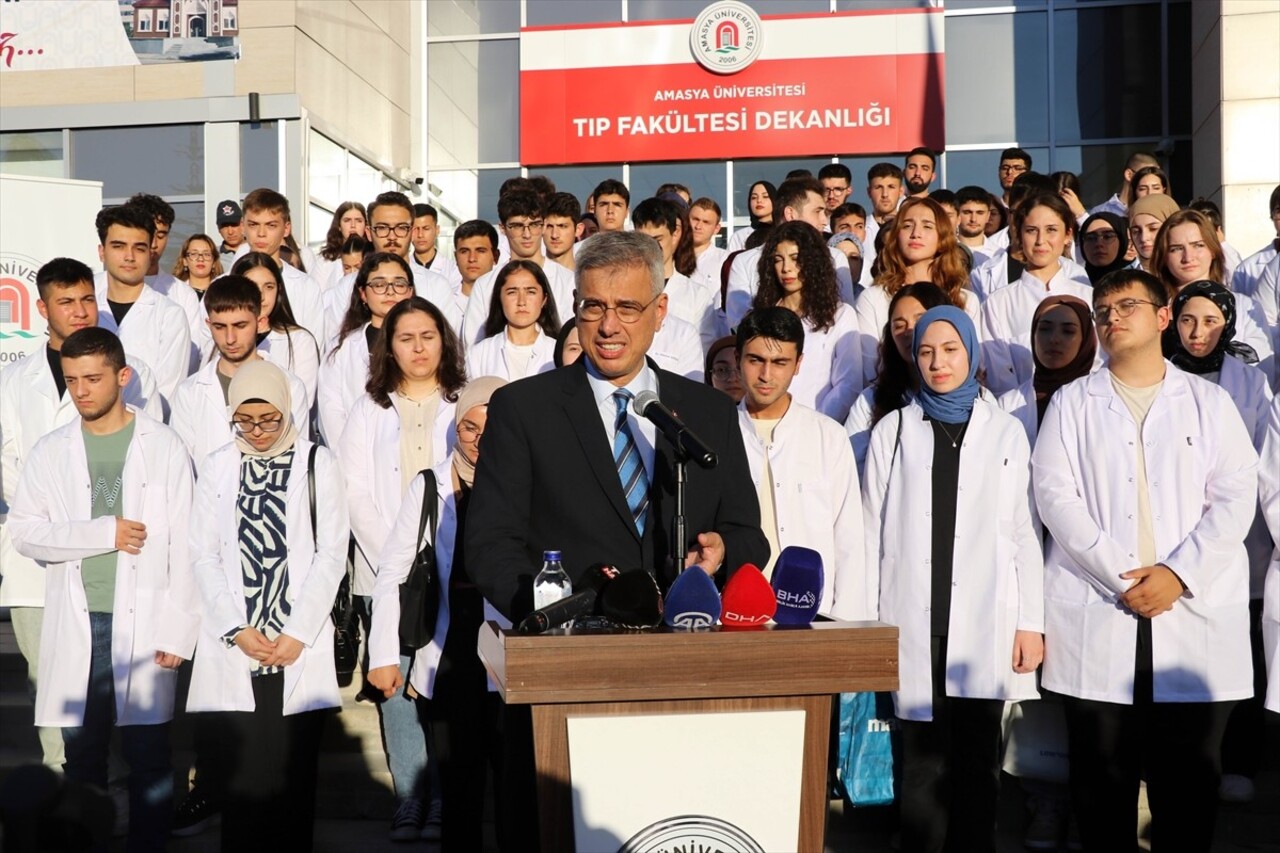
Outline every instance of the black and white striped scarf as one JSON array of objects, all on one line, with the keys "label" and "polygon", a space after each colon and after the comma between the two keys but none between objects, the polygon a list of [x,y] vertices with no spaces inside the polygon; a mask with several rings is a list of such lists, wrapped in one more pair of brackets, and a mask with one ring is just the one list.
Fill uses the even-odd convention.
[{"label": "black and white striped scarf", "polygon": [[[270,639],[279,635],[291,610],[287,596],[288,586],[286,525],[286,495],[294,453],[292,448],[274,457],[266,458],[243,455],[240,468],[240,484],[237,499],[237,529],[248,624],[262,632]],[[254,670],[255,676],[282,672],[282,667],[259,667]]]}]

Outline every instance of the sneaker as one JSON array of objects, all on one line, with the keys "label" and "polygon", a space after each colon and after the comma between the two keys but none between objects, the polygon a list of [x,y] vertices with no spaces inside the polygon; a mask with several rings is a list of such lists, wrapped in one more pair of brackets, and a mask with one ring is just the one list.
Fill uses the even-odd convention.
[{"label": "sneaker", "polygon": [[1056,802],[1047,798],[1040,797],[1030,799],[1029,804],[1032,814],[1024,836],[1024,847],[1033,850],[1057,850],[1063,829],[1063,815]]},{"label": "sneaker", "polygon": [[220,822],[220,805],[202,792],[199,788],[194,788],[185,797],[175,812],[171,834],[178,837],[188,837],[197,835]]},{"label": "sneaker", "polygon": [[1219,793],[1219,798],[1222,802],[1233,803],[1247,803],[1253,801],[1256,792],[1253,780],[1248,777],[1237,774],[1224,774],[1221,778]]},{"label": "sneaker", "polygon": [[422,829],[420,837],[424,840],[437,841],[442,838],[442,802],[438,799],[433,799],[429,806],[425,822]]},{"label": "sneaker", "polygon": [[418,840],[421,836],[424,824],[423,803],[414,797],[401,802],[391,822],[389,837],[391,841],[405,841]]}]

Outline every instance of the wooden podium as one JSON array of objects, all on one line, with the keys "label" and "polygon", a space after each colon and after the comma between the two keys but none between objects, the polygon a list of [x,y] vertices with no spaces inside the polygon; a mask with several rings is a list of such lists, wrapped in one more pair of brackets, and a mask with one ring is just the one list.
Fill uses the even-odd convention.
[{"label": "wooden podium", "polygon": [[877,622],[818,622],[806,627],[769,626],[752,630],[716,628],[697,632],[656,629],[641,631],[560,631],[525,637],[489,622],[480,629],[479,654],[506,703],[531,705],[536,758],[542,849],[546,853],[574,850],[572,788],[567,720],[571,717],[707,713],[735,711],[803,710],[805,714],[803,767],[798,850],[822,853],[828,798],[827,758],[832,715],[831,696],[840,692],[885,691],[898,689],[898,628]]}]

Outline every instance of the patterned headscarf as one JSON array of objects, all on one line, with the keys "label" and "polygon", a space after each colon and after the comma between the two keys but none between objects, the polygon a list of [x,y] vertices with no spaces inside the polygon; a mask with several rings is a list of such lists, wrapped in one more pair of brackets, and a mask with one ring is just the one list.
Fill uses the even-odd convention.
[{"label": "patterned headscarf", "polygon": [[[1172,321],[1166,331],[1163,343],[1166,354],[1174,365],[1185,371],[1196,374],[1202,374],[1220,371],[1226,354],[1231,354],[1248,365],[1258,362],[1258,356],[1254,348],[1240,341],[1235,341],[1237,312],[1234,295],[1221,284],[1206,280],[1195,282],[1183,287],[1172,303]],[[1224,326],[1214,349],[1205,356],[1194,356],[1185,348],[1177,328],[1178,318],[1191,300],[1197,297],[1207,298],[1218,307],[1224,317]]]}]

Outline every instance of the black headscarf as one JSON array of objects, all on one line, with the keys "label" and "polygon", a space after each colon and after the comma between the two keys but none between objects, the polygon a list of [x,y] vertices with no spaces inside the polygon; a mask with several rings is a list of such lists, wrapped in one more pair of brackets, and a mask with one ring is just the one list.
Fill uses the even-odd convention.
[{"label": "black headscarf", "polygon": [[1111,272],[1125,267],[1129,264],[1125,259],[1129,245],[1126,220],[1118,215],[1108,212],[1100,212],[1091,215],[1087,218],[1079,232],[1079,238],[1082,244],[1092,223],[1098,220],[1102,220],[1108,223],[1117,235],[1119,242],[1119,248],[1115,259],[1111,264],[1101,267],[1090,264],[1087,260],[1087,254],[1082,253],[1086,259],[1085,268],[1091,284],[1096,284],[1102,277]]},{"label": "black headscarf", "polygon": [[[1196,374],[1203,374],[1220,371],[1226,355],[1231,354],[1248,365],[1258,362],[1258,356],[1254,348],[1240,341],[1235,341],[1237,312],[1234,295],[1222,285],[1211,281],[1198,281],[1183,287],[1172,303],[1172,321],[1166,331],[1163,344],[1166,355],[1174,365],[1185,371]],[[1177,328],[1178,318],[1191,299],[1196,297],[1206,297],[1218,307],[1224,318],[1224,325],[1216,346],[1208,355],[1197,358],[1185,349]]]}]

